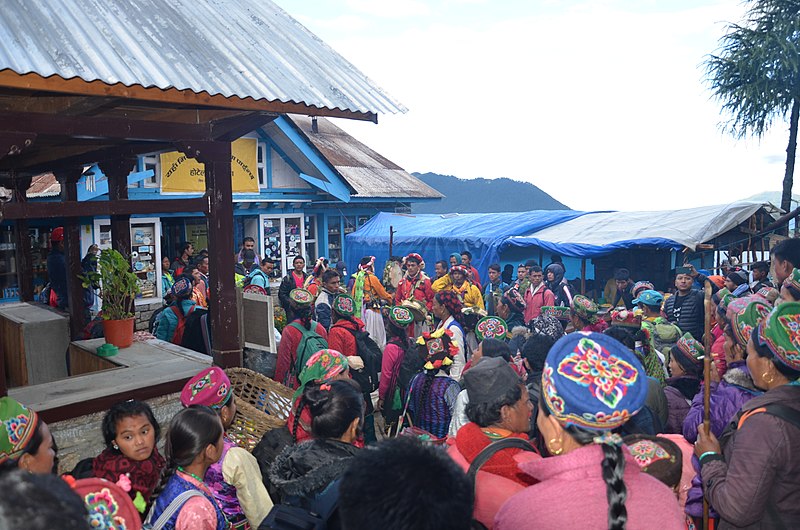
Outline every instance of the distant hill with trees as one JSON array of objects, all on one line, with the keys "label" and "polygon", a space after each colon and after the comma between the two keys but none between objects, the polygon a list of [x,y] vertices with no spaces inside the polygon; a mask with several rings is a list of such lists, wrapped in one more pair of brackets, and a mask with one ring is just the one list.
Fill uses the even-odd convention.
[{"label": "distant hill with trees", "polygon": [[480,213],[541,210],[564,210],[569,208],[533,184],[505,178],[491,179],[480,178],[476,179],[461,179],[454,176],[437,174],[430,173],[412,173],[416,177],[443,194],[445,198],[440,201],[423,202],[411,204],[413,213]]}]

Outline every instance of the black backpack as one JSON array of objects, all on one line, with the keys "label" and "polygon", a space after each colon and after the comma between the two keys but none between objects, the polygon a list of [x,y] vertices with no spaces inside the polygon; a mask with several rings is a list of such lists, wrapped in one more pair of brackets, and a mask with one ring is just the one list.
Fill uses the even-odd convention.
[{"label": "black backpack", "polygon": [[362,392],[369,393],[374,391],[379,387],[378,374],[381,370],[382,358],[382,353],[380,348],[374,340],[370,338],[369,333],[365,331],[348,329],[354,336],[356,344],[357,354],[361,358],[364,364],[364,368],[360,370],[350,370],[351,378],[361,386]]},{"label": "black backpack", "polygon": [[416,375],[422,372],[425,361],[419,354],[418,349],[416,344],[411,344],[405,351],[400,367],[396,383],[400,390],[402,400],[405,401],[409,391],[411,382]]},{"label": "black backpack", "polygon": [[208,309],[197,308],[186,316],[183,335],[180,346],[200,353],[212,355],[212,347],[211,328],[208,321]]}]

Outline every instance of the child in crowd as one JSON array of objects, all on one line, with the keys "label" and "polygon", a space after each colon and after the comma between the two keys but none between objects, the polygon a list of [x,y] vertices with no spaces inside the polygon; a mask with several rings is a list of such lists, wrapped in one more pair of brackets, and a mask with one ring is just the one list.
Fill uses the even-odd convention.
[{"label": "child in crowd", "polygon": [[[262,476],[255,458],[246,450],[238,446],[224,434],[222,454],[218,462],[211,465],[205,475],[204,481],[211,491],[234,529],[257,528],[273,505],[262,480]],[[198,406],[206,406],[218,413],[225,431],[231,426],[236,412],[236,407],[230,380],[221,368],[213,366],[200,372],[185,385],[181,395],[181,402],[185,407]]]},{"label": "child in crowd", "polygon": [[[145,522],[167,530],[227,530],[231,528],[204,479],[210,466],[220,460],[224,450],[223,439],[224,429],[217,413],[206,406],[194,406],[182,410],[175,415],[170,423],[165,443],[167,465],[161,481],[153,495],[153,505]],[[168,519],[165,526],[158,526],[164,518]]]}]

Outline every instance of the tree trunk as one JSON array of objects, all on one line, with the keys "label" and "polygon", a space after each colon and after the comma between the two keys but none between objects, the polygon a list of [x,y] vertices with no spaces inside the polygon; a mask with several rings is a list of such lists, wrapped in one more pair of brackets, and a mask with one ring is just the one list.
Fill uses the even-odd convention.
[{"label": "tree trunk", "polygon": [[[785,174],[783,182],[783,187],[781,203],[781,209],[785,212],[791,211],[793,178],[796,156],[798,129],[798,119],[800,116],[800,97],[795,97],[792,107],[790,117],[790,137],[786,151],[787,153]],[[788,223],[784,233],[788,235]]]}]

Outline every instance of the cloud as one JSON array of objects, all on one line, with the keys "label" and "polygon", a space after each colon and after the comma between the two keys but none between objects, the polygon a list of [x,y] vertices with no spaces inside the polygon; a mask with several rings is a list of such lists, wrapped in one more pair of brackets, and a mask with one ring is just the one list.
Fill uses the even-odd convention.
[{"label": "cloud", "polygon": [[357,13],[388,19],[413,17],[429,15],[431,11],[429,7],[426,3],[415,0],[347,0],[346,4],[349,9]]}]

